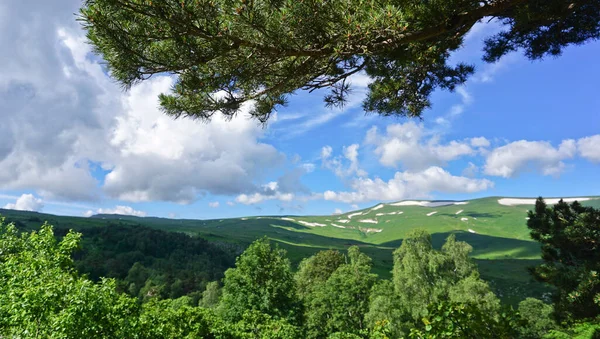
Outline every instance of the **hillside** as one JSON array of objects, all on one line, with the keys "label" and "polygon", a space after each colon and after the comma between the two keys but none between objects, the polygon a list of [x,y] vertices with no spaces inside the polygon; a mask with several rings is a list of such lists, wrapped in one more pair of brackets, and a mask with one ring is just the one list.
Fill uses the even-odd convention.
[{"label": "hillside", "polygon": [[[482,276],[493,284],[501,295],[510,300],[527,295],[540,295],[546,289],[531,280],[525,268],[535,264],[539,257],[539,245],[530,240],[526,224],[527,211],[533,207],[534,199],[491,197],[462,201],[406,201],[378,204],[368,208],[331,216],[264,216],[240,218],[201,220],[179,220],[151,217],[140,217],[113,215],[97,215],[89,218],[77,217],[65,217],[39,213],[7,210],[0,210],[0,214],[24,228],[30,229],[38,227],[44,220],[58,227],[80,230],[92,227],[106,226],[117,219],[121,225],[137,225],[201,236],[209,240],[245,245],[265,235],[287,250],[292,261],[296,264],[302,259],[322,249],[344,249],[351,245],[359,245],[363,251],[374,259],[374,270],[381,276],[388,277],[392,262],[392,253],[407,233],[416,228],[423,228],[433,235],[434,245],[439,247],[449,234],[454,233],[459,240],[467,241],[474,249],[472,255],[478,262]],[[583,205],[600,207],[600,197],[576,197]],[[548,199],[548,203],[553,203],[553,199]]]}]

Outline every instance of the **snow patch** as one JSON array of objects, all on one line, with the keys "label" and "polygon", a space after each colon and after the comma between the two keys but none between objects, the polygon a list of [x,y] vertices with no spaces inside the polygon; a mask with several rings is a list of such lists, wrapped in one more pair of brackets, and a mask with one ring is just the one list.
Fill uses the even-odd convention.
[{"label": "snow patch", "polygon": [[386,215],[386,213],[377,213],[376,216],[381,216]]},{"label": "snow patch", "polygon": [[455,213],[457,215],[463,212],[463,210],[459,210],[459,211]]},{"label": "snow patch", "polygon": [[351,221],[350,220],[342,219],[338,219],[337,222],[343,223],[347,223]]},{"label": "snow patch", "polygon": [[461,217],[461,221],[468,221],[468,218],[463,217],[462,219]]},{"label": "snow patch", "polygon": [[467,230],[471,233],[476,233],[474,230],[470,229]]},{"label": "snow patch", "polygon": [[296,221],[295,219],[286,217],[282,217],[281,220],[292,221]]},{"label": "snow patch", "polygon": [[382,204],[380,204],[376,206],[371,209],[371,211],[374,211],[382,208],[385,206]]},{"label": "snow patch", "polygon": [[431,216],[437,213],[437,211],[433,211],[435,212],[431,212],[425,215],[430,216]]},{"label": "snow patch", "polygon": [[339,228],[346,228],[345,226],[334,224],[336,223],[331,223],[331,226]]},{"label": "snow patch", "polygon": [[363,220],[359,220],[359,222],[364,223],[372,223],[377,224],[378,222],[377,220],[371,219],[361,219]]},{"label": "snow patch", "polygon": [[350,219],[354,216],[362,215],[362,212],[358,212],[356,213],[350,214],[346,217],[348,217],[348,219]]},{"label": "snow patch", "polygon": [[317,226],[322,227],[326,226],[325,224],[315,223],[317,222],[313,223],[304,221],[297,221],[301,224],[307,226],[313,227]]},{"label": "snow patch", "polygon": [[378,233],[382,232],[382,229],[372,228],[360,228],[361,231],[368,233]]},{"label": "snow patch", "polygon": [[[498,200],[499,204],[507,206],[524,205],[535,205],[536,199],[531,199],[509,198],[503,198]],[[592,200],[589,198],[580,197],[576,198],[564,198],[563,201],[568,203],[575,201],[585,201]],[[547,204],[557,204],[561,198],[556,198],[554,199],[544,199]]]},{"label": "snow patch", "polygon": [[241,218],[241,220],[248,220],[248,218]]},{"label": "snow patch", "polygon": [[400,201],[402,202],[392,203],[389,205],[394,206],[412,206],[433,207],[437,207],[455,205],[464,205],[468,203],[468,202],[443,201],[438,202],[426,201]]}]

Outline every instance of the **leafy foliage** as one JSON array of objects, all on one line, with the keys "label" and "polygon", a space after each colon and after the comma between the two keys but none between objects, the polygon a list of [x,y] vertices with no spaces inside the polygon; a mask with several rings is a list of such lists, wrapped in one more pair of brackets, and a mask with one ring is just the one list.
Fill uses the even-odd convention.
[{"label": "leafy foliage", "polygon": [[532,298],[527,298],[519,303],[518,311],[522,318],[527,324],[521,328],[520,338],[540,338],[551,330],[557,329],[558,327],[552,317],[553,309],[552,305],[548,305],[540,300]]},{"label": "leafy foliage", "polygon": [[572,318],[577,319],[596,318],[600,313],[600,210],[583,206],[577,202],[569,204],[562,201],[550,208],[545,203],[541,197],[536,201],[535,210],[529,212],[529,219],[527,225],[531,232],[531,237],[542,244],[542,257],[544,263],[530,270],[536,279],[554,286],[557,288],[553,297],[556,314],[560,319]]},{"label": "leafy foliage", "polygon": [[414,231],[394,253],[394,265],[393,274],[394,290],[397,295],[402,306],[414,319],[418,319],[424,315],[428,305],[447,300],[464,303],[474,303],[484,311],[496,311],[499,306],[499,301],[485,282],[480,279],[476,266],[468,256],[472,249],[467,243],[456,241],[453,235],[448,238],[441,251],[433,249],[430,235],[424,231]]},{"label": "leafy foliage", "polygon": [[[197,236],[191,236],[181,233],[163,231],[140,226],[130,226],[110,223],[106,226],[80,229],[83,235],[80,250],[74,254],[75,265],[79,272],[86,274],[94,281],[98,281],[103,277],[116,278],[120,289],[143,300],[151,297],[168,298],[176,298],[186,295],[192,295],[197,302],[201,297],[201,293],[209,282],[222,279],[224,271],[234,265],[234,256],[229,249],[224,248],[217,243],[212,243]],[[63,229],[56,229],[57,235],[65,235],[68,231]]]},{"label": "leafy foliage", "polygon": [[277,106],[285,105],[287,98],[297,90],[329,89],[330,93],[325,95],[325,104],[336,106],[343,105],[350,91],[349,77],[362,71],[374,79],[363,106],[367,110],[386,115],[418,116],[430,105],[429,96],[437,88],[452,90],[464,82],[473,71],[473,67],[465,64],[451,65],[447,62],[451,52],[459,48],[466,33],[483,17],[496,17],[505,24],[505,30],[486,40],[484,60],[492,62],[511,51],[523,48],[526,56],[536,60],[546,55],[558,55],[564,46],[597,39],[600,33],[600,2],[596,0],[464,0],[398,1],[346,0],[342,1],[250,0],[86,0],[81,9],[80,19],[94,48],[107,62],[112,76],[127,87],[161,73],[174,74],[177,78],[172,93],[160,95],[162,109],[169,115],[209,119],[218,111],[229,117],[234,116],[247,101],[255,101],[249,114],[264,122]]},{"label": "leafy foliage", "polygon": [[518,329],[521,325],[520,320],[514,312],[507,310],[497,315],[491,316],[487,313],[481,311],[478,306],[468,303],[463,303],[442,302],[430,305],[427,314],[422,320],[422,325],[412,329],[408,338],[428,339],[447,338],[488,338],[509,339],[518,337]]},{"label": "leafy foliage", "polygon": [[[308,338],[325,338],[330,334],[339,332],[338,336],[343,336],[357,335],[367,328],[363,318],[368,311],[370,291],[376,280],[376,275],[371,273],[371,259],[359,251],[358,247],[354,246],[348,249],[347,262],[342,265],[339,260],[339,252],[332,251],[322,252],[303,262],[297,275],[297,282],[301,285],[306,282],[307,272],[318,272],[323,274],[315,274],[315,279],[308,280],[312,285],[309,293],[302,295],[305,307],[305,325]],[[321,261],[320,258],[331,259]]]},{"label": "leafy foliage", "polygon": [[129,332],[135,325],[132,316],[138,312],[138,306],[135,301],[117,292],[114,280],[104,279],[98,284],[77,276],[70,254],[79,244],[80,234],[70,232],[60,242],[56,242],[51,225],[44,224],[38,232],[19,234],[13,225],[3,225],[0,220],[0,315],[0,334],[12,337],[93,338],[126,337]]},{"label": "leafy foliage", "polygon": [[219,310],[227,321],[240,321],[247,312],[255,311],[269,315],[276,319],[286,319],[292,324],[299,323],[301,314],[300,303],[297,297],[290,262],[285,256],[285,251],[277,248],[272,249],[266,237],[251,244],[248,248],[236,261],[236,267],[226,271]]}]

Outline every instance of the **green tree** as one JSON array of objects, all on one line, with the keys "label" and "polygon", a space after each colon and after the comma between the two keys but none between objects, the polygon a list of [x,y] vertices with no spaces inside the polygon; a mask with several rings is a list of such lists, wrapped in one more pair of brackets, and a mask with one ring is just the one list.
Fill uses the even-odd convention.
[{"label": "green tree", "polygon": [[433,0],[429,1],[355,0],[333,1],[255,0],[86,0],[81,9],[80,20],[95,51],[103,56],[113,77],[127,87],[161,73],[174,74],[177,79],[172,92],[160,96],[161,107],[169,115],[209,119],[218,111],[228,116],[236,114],[244,102],[255,100],[251,115],[265,122],[275,107],[285,104],[289,95],[299,90],[330,89],[324,100],[329,105],[343,105],[350,90],[349,77],[362,70],[374,79],[363,105],[365,110],[387,115],[419,116],[430,104],[429,96],[437,88],[452,90],[464,82],[473,71],[473,67],[465,64],[451,65],[448,61],[451,52],[459,48],[466,33],[483,17],[495,17],[504,24],[504,29],[485,40],[484,61],[493,62],[509,52],[522,48],[529,59],[539,59],[547,55],[558,55],[565,46],[599,38],[600,30],[600,0]]},{"label": "green tree", "polygon": [[[347,262],[340,265],[339,253],[334,251],[321,252],[303,263],[296,279],[301,282],[310,275],[306,272],[319,272],[310,278],[314,285],[310,288],[310,292],[303,296],[303,300],[305,308],[305,317],[306,337],[311,338],[325,338],[329,335],[335,333],[346,336],[362,333],[367,328],[364,318],[368,311],[370,291],[376,280],[376,275],[371,272],[371,259],[365,254],[360,252],[358,247],[353,246],[348,249]],[[329,259],[322,262],[321,258]]]},{"label": "green tree", "polygon": [[271,247],[267,238],[263,238],[251,244],[242,255],[237,258],[236,267],[226,271],[219,310],[225,320],[236,322],[242,319],[243,315],[249,311],[256,311],[271,316],[275,319],[283,319],[288,321],[292,324],[299,324],[301,313],[300,303],[297,297],[290,262],[287,258],[284,250]]},{"label": "green tree", "polygon": [[527,298],[520,302],[518,307],[518,311],[521,317],[525,322],[520,334],[520,338],[541,338],[551,330],[555,329],[558,327],[552,318],[553,309],[552,305],[549,305],[540,300],[533,298]]},{"label": "green tree", "polygon": [[411,329],[410,333],[408,337],[412,339],[428,339],[449,338],[464,339],[462,338],[483,339],[507,339],[520,338],[518,330],[522,325],[522,321],[514,311],[508,309],[497,315],[492,315],[486,312],[482,312],[478,305],[470,303],[456,303],[444,301],[429,305],[427,313],[421,320],[415,328]]},{"label": "green tree", "polygon": [[304,300],[308,298],[327,281],[334,272],[345,262],[345,258],[343,254],[336,250],[329,250],[325,251],[321,251],[310,257],[302,260],[295,275],[296,286],[298,294],[301,300]]},{"label": "green tree", "polygon": [[117,338],[132,337],[130,333],[137,333],[139,307],[134,299],[117,292],[114,280],[104,279],[98,284],[77,275],[70,254],[79,246],[80,234],[69,232],[60,242],[56,240],[51,226],[44,224],[39,231],[20,234],[13,225],[6,225],[0,220],[0,332],[3,336],[18,338]]},{"label": "green tree", "polygon": [[406,333],[401,330],[405,328],[410,328],[413,318],[404,311],[399,296],[394,291],[394,283],[390,280],[380,280],[373,288],[370,295],[369,311],[365,316],[365,320],[369,329],[374,329],[384,323],[386,324],[392,338],[402,338]]},{"label": "green tree", "polygon": [[200,301],[200,306],[207,308],[211,308],[215,307],[218,303],[222,292],[218,282],[214,281],[207,284],[205,291],[202,294],[202,298]]},{"label": "green tree", "polygon": [[553,297],[555,312],[559,319],[583,319],[597,317],[600,313],[600,210],[583,206],[577,202],[568,204],[561,200],[551,208],[547,206],[542,198],[537,198],[534,211],[529,211],[527,225],[531,232],[531,237],[542,244],[542,264],[529,270],[536,279],[556,287]]},{"label": "green tree", "polygon": [[419,319],[426,313],[428,305],[433,304],[446,300],[459,303],[473,303],[483,311],[493,313],[499,309],[499,301],[490,289],[487,283],[480,279],[476,266],[468,256],[472,250],[471,246],[464,242],[456,241],[454,234],[449,236],[441,251],[433,249],[430,235],[425,231],[420,230],[412,232],[394,253],[394,265],[393,272],[394,292],[398,296],[400,305],[415,319]]}]

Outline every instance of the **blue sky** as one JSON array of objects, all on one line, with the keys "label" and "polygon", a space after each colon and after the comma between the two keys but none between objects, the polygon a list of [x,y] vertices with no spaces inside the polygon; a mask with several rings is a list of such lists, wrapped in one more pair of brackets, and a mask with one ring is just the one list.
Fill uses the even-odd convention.
[{"label": "blue sky", "polygon": [[489,196],[567,196],[600,195],[600,97],[598,93],[600,42],[565,49],[563,56],[532,62],[517,53],[506,56],[496,64],[481,63],[482,38],[502,28],[495,24],[478,25],[469,35],[462,49],[454,53],[452,61],[474,63],[477,73],[454,93],[439,91],[432,96],[432,108],[423,113],[423,120],[366,116],[359,106],[369,79],[362,74],[352,79],[355,88],[348,106],[342,110],[325,110],[321,93],[296,93],[265,127],[241,114],[230,123],[218,118],[208,124],[183,119],[172,121],[157,110],[156,95],[169,89],[172,79],[164,75],[123,92],[106,74],[98,57],[91,54],[73,15],[80,1],[62,1],[58,4],[30,0],[1,2],[0,8],[0,94],[0,207],[36,210],[49,213],[76,215],[115,213],[184,218],[211,218],[274,214],[327,214],[373,205],[381,201],[416,199],[466,199]]}]

